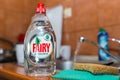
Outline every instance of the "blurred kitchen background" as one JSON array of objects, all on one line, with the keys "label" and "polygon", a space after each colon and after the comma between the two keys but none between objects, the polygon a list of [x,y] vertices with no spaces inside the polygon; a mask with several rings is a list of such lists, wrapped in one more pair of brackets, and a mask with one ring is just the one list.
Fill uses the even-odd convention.
[{"label": "blurred kitchen background", "polygon": [[[18,38],[20,34],[25,34],[26,31],[29,26],[32,17],[35,13],[35,11],[38,2],[44,2],[46,7],[49,9],[50,9],[60,4],[63,6],[63,16],[62,41],[62,45],[70,45],[72,50],[71,52],[73,56],[78,40],[79,41],[80,36],[83,36],[92,40],[96,42],[97,44],[97,38],[98,32],[100,27],[102,27],[108,32],[109,36],[109,37],[113,38],[120,39],[120,0],[0,0],[0,37],[4,38],[8,40],[9,40],[15,44],[18,42]],[[95,46],[88,43],[83,43],[85,44],[81,46],[80,50],[79,55],[97,55],[98,51],[98,50]],[[114,42],[109,41],[109,46],[115,54],[118,53],[119,49],[119,44]],[[11,49],[13,49],[14,48],[9,45],[0,41],[0,48]]]}]

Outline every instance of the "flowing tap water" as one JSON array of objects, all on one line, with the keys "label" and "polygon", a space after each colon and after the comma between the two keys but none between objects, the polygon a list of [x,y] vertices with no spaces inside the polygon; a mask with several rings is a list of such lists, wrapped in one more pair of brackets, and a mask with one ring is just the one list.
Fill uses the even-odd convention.
[{"label": "flowing tap water", "polygon": [[76,62],[78,53],[81,45],[82,44],[81,40],[80,42],[78,42],[75,50],[74,57],[74,64]]}]

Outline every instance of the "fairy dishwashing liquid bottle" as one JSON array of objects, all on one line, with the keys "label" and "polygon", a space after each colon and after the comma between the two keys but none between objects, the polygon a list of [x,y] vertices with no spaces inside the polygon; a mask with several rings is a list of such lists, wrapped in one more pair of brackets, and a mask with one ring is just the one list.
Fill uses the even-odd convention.
[{"label": "fairy dishwashing liquid bottle", "polygon": [[46,15],[46,9],[44,8],[44,4],[42,3],[38,3],[38,6],[36,10],[36,14],[33,17],[30,25],[26,33],[24,44],[24,51],[25,63],[24,61],[25,66],[24,66],[25,68],[25,72],[26,70],[27,75],[32,76],[49,75],[54,74],[56,71],[56,61],[55,63],[56,57],[56,40],[54,31]]}]

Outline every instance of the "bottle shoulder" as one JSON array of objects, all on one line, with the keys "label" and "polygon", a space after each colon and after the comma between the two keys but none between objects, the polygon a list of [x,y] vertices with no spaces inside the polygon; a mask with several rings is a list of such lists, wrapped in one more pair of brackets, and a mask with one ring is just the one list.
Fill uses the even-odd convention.
[{"label": "bottle shoulder", "polygon": [[106,32],[100,32],[99,31],[98,36],[101,35],[108,35],[108,33]]},{"label": "bottle shoulder", "polygon": [[32,18],[32,22],[37,21],[49,21],[47,16],[45,15],[47,14],[42,14],[39,13],[35,14]]},{"label": "bottle shoulder", "polygon": [[46,15],[44,14],[36,14],[32,19],[32,21],[27,31],[27,35],[26,33],[27,36],[35,35],[38,34],[36,35],[48,33],[52,35],[54,35],[55,34],[51,24]]}]

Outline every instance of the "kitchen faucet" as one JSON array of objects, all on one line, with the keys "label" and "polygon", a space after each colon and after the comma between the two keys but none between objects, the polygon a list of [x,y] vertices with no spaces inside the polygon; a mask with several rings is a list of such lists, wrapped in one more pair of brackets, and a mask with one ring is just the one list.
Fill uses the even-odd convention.
[{"label": "kitchen faucet", "polygon": [[12,47],[14,48],[15,46],[15,44],[9,40],[6,39],[2,37],[0,37],[0,41],[7,43]]},{"label": "kitchen faucet", "polygon": [[[75,51],[75,55],[76,57],[81,43],[84,43],[82,42],[86,41],[92,44],[98,48],[102,50],[106,53],[110,55],[110,57],[116,60],[120,63],[120,57],[118,57],[110,53],[105,49],[98,44],[93,41],[89,39],[84,37],[80,37],[80,41],[79,39],[80,42],[79,42]],[[75,56],[74,58],[76,58]],[[74,60],[75,62],[75,59]]]},{"label": "kitchen faucet", "polygon": [[119,45],[119,57],[120,55],[120,40],[113,38],[111,38],[107,39],[114,42],[117,42]]},{"label": "kitchen faucet", "polygon": [[12,48],[13,49],[5,49],[7,48],[4,49],[0,47],[0,63],[9,62],[17,61],[16,60],[15,56],[16,58],[15,53],[15,49],[14,51],[15,47],[15,44],[11,41],[2,37],[0,37],[0,42],[6,43],[10,45]]},{"label": "kitchen faucet", "polygon": [[110,38],[107,40],[110,40],[114,42],[116,42],[120,44],[120,40],[114,38]]}]

